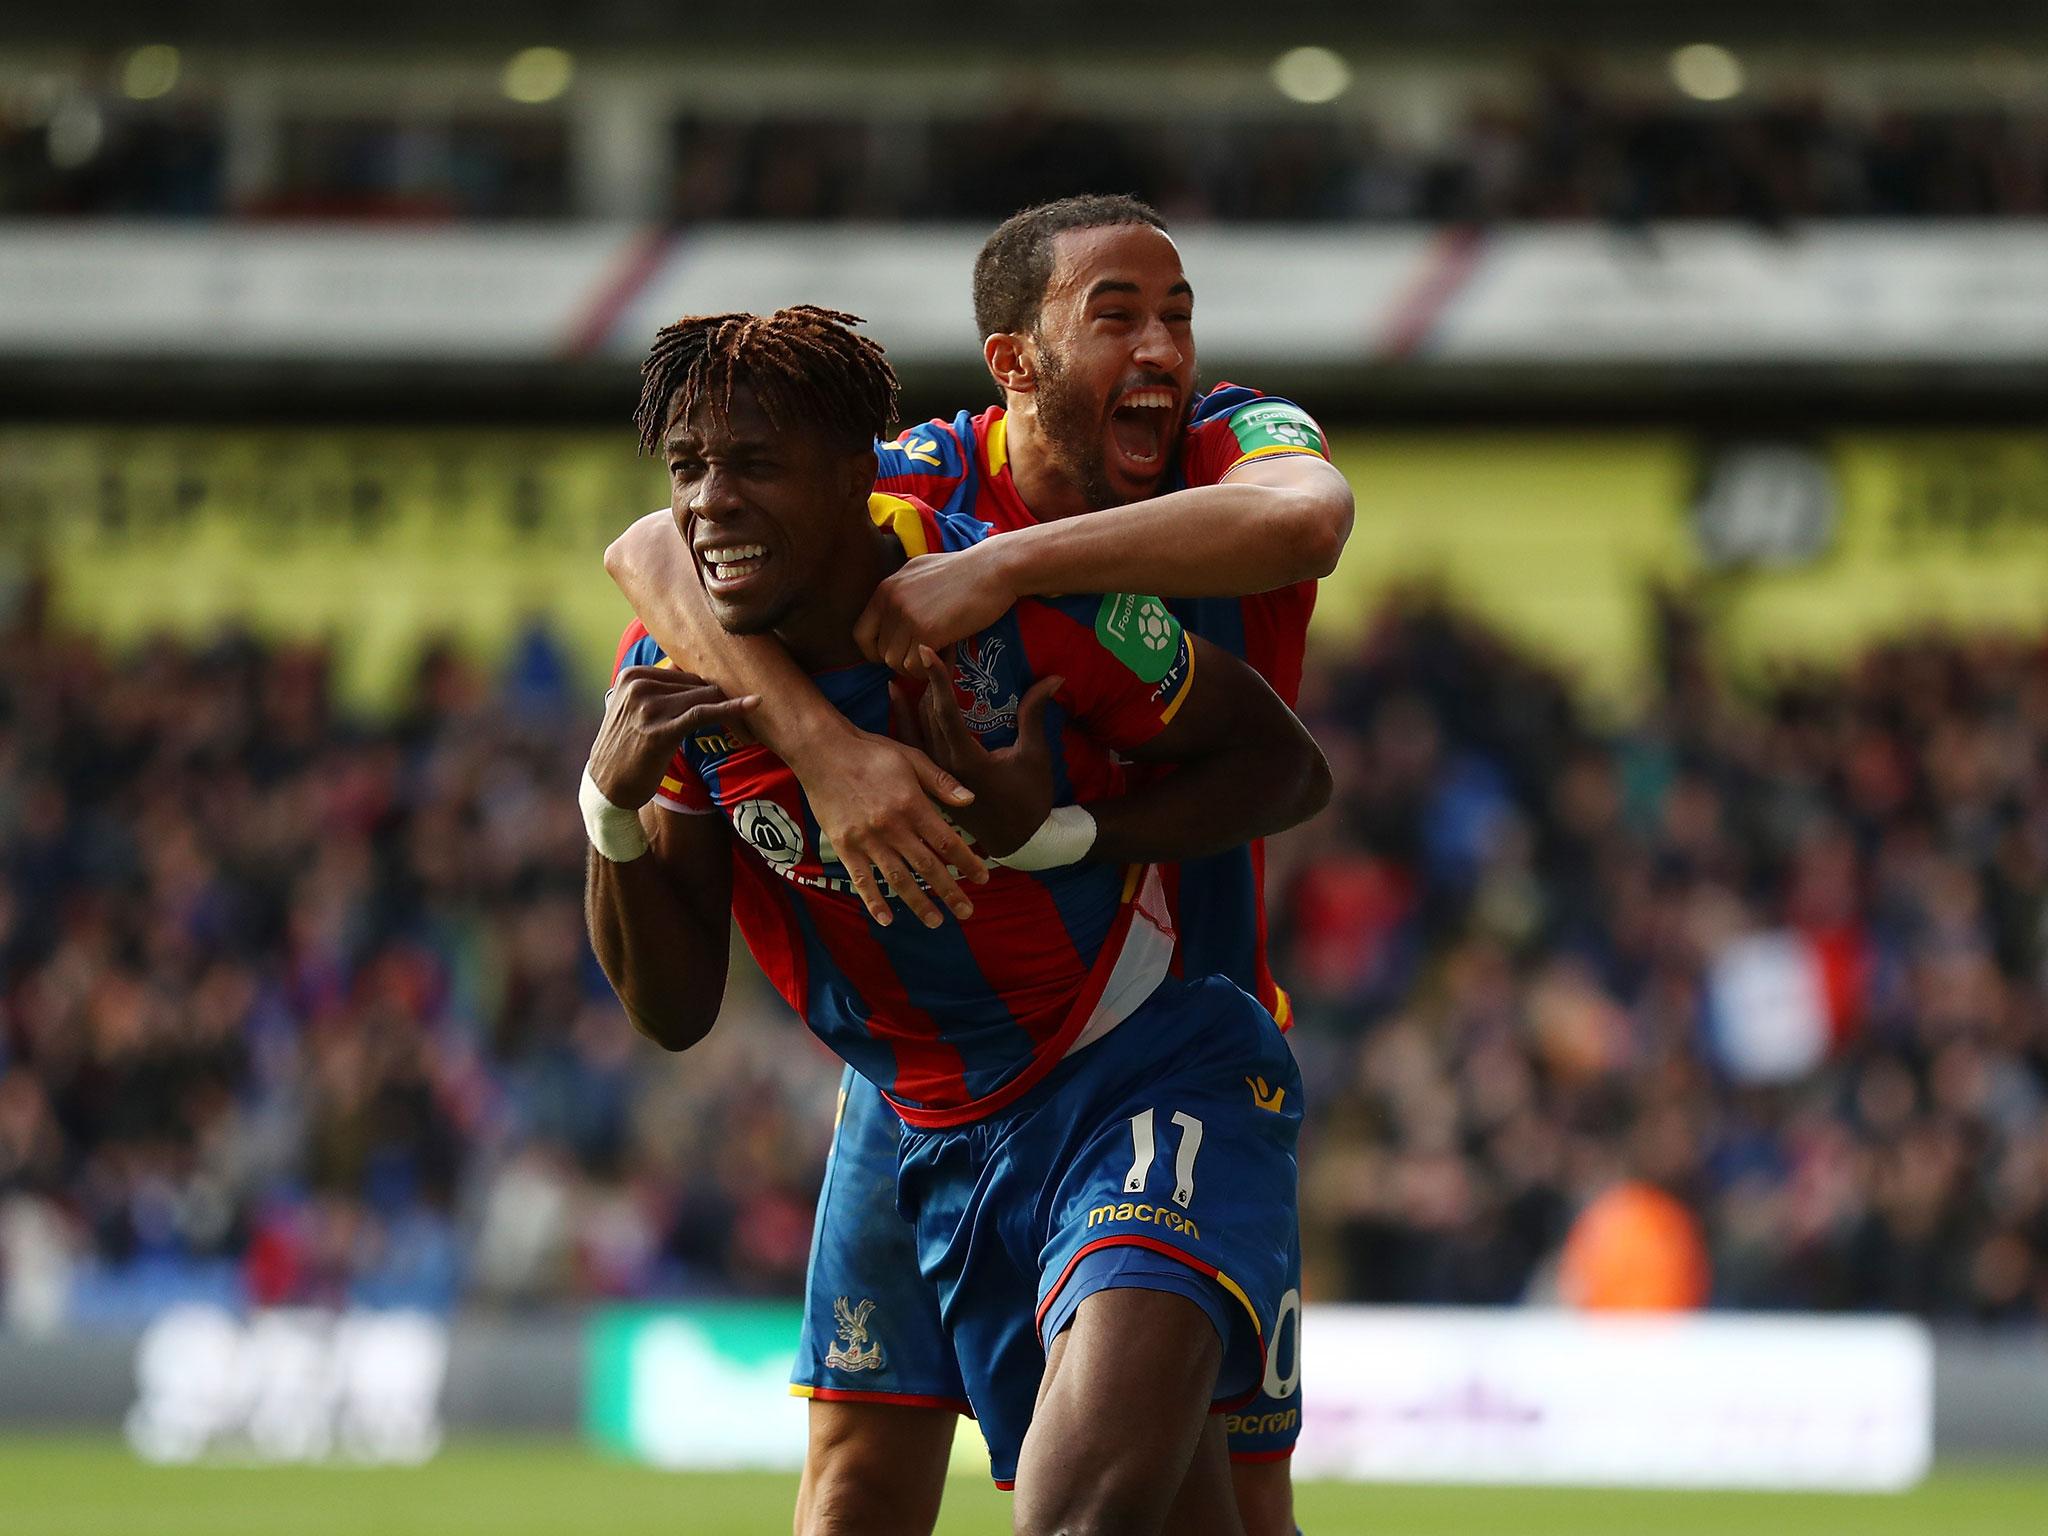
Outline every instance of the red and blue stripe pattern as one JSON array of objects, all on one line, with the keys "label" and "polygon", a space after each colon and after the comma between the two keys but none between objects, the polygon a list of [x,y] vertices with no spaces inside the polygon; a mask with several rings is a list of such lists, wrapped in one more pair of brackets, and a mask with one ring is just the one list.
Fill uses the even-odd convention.
[{"label": "red and blue stripe pattern", "polygon": [[[1291,1007],[1268,966],[1263,844],[1255,841],[1241,850],[1162,869],[1165,891],[1181,939],[1177,968],[1188,976],[1220,974],[1256,996],[1285,1027],[1291,1022]],[[1005,413],[1000,406],[912,427],[892,443],[877,443],[878,490],[921,499],[949,514],[978,519],[1000,534],[1036,522],[1015,489],[1008,462]],[[1326,457],[1320,428],[1293,402],[1243,386],[1220,383],[1196,400],[1164,491],[1216,483],[1241,463],[1296,453]],[[1311,581],[1248,597],[1171,600],[1169,607],[1188,631],[1248,662],[1291,708],[1298,699],[1316,584]]]},{"label": "red and blue stripe pattern", "polygon": [[[992,1112],[1022,1094],[1077,1045],[1114,1025],[1156,987],[1170,967],[1172,931],[1156,871],[1085,864],[1036,874],[999,869],[974,894],[975,916],[928,931],[903,909],[887,929],[873,923],[824,839],[796,775],[766,748],[706,733],[684,743],[658,797],[677,812],[723,812],[736,832],[734,909],[744,937],[769,980],[821,1038],[887,1094],[906,1121],[927,1128],[958,1124]],[[955,695],[991,750],[1015,740],[1016,704],[1037,677],[1058,673],[1066,680],[1046,711],[1061,799],[1089,800],[1118,793],[1122,780],[1116,755],[1154,735],[1178,708],[1191,679],[1187,640],[1175,630],[1181,655],[1162,683],[1141,678],[1098,637],[1095,617],[1101,598],[1028,601],[956,649]],[[817,686],[859,727],[880,734],[890,732],[892,674],[878,666],[858,666],[820,674]],[[877,521],[894,521],[911,550],[962,548],[986,535],[985,525],[878,495]],[[661,647],[636,624],[625,635],[617,665],[663,664]],[[903,527],[904,507],[913,506],[919,528]]]}]

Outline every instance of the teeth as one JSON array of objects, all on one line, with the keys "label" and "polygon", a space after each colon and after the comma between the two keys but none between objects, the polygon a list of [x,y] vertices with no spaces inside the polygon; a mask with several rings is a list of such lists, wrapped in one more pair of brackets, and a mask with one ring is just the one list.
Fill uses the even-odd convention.
[{"label": "teeth", "polygon": [[1171,408],[1174,399],[1169,391],[1155,390],[1135,391],[1124,397],[1120,405],[1124,408]]},{"label": "teeth", "polygon": [[764,556],[767,552],[764,545],[748,545],[708,550],[704,552],[702,557],[706,563],[724,565]]},{"label": "teeth", "polygon": [[702,550],[700,558],[705,566],[718,581],[729,581],[741,577],[751,568],[750,562],[765,558],[768,552],[764,545],[752,544]]}]

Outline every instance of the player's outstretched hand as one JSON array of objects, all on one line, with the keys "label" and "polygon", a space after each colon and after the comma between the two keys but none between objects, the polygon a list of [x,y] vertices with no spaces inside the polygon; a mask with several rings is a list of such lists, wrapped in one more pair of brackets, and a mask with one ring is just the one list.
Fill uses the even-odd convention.
[{"label": "player's outstretched hand", "polygon": [[950,665],[929,647],[919,647],[912,666],[927,684],[918,705],[918,723],[925,747],[936,761],[975,793],[974,804],[953,814],[989,855],[1000,858],[1022,846],[1037,830],[1053,807],[1054,781],[1044,719],[1046,707],[1065,679],[1054,675],[1035,682],[1019,703],[1015,743],[990,753],[967,724],[952,687]]},{"label": "player's outstretched hand", "polygon": [[760,703],[757,695],[729,700],[715,685],[671,667],[633,666],[617,674],[588,764],[590,777],[611,804],[636,810],[652,799],[677,748],[688,735],[735,726]]},{"label": "player's outstretched hand", "polygon": [[877,587],[855,627],[855,638],[866,656],[904,674],[914,671],[919,645],[942,649],[993,624],[1014,605],[1017,596],[1002,579],[994,562],[982,554],[996,544],[995,539],[965,550],[913,557]]},{"label": "player's outstretched hand", "polygon": [[824,840],[844,868],[875,923],[889,927],[894,917],[883,888],[899,896],[926,927],[937,927],[945,920],[939,902],[963,920],[974,910],[960,880],[986,883],[988,870],[958,830],[939,812],[937,801],[957,812],[973,799],[972,792],[913,745],[851,728],[832,748],[829,769],[803,775],[804,789]]}]

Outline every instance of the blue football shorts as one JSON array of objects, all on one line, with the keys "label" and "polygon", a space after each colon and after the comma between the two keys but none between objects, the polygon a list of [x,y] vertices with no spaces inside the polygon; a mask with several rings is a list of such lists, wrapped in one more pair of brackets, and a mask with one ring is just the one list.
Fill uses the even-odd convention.
[{"label": "blue football shorts", "polygon": [[945,1407],[968,1412],[967,1395],[940,1315],[937,1291],[919,1272],[914,1231],[897,1209],[897,1178],[902,1122],[874,1086],[848,1068],[841,1081],[838,1118],[817,1207],[806,1282],[803,1324],[791,1386],[797,1395],[824,1400],[878,1402],[910,1407]]},{"label": "blue football shorts", "polygon": [[[896,1177],[903,1125],[874,1086],[847,1068],[840,1087],[839,1114],[816,1214],[806,1285],[803,1324],[791,1387],[798,1396],[969,1411],[960,1372],[940,1315],[936,1288],[919,1273],[914,1228],[897,1211]],[[1301,1352],[1300,1249],[1298,1227],[1290,1242],[1287,1283],[1267,1352],[1266,1374],[1259,1397],[1226,1417],[1231,1457],[1238,1461],[1277,1461],[1292,1455],[1301,1430]]]},{"label": "blue football shorts", "polygon": [[1261,1006],[1226,980],[1169,981],[1110,1034],[1067,1059],[1015,1105],[984,1119],[944,1131],[903,1127],[897,1181],[899,1209],[914,1222],[921,1274],[937,1289],[939,1319],[989,1447],[995,1481],[1010,1484],[1036,1400],[1047,1350],[1090,1294],[1115,1287],[1183,1294],[1205,1312],[1224,1347],[1213,1407],[1252,1421],[1264,1449],[1288,1433],[1285,1409],[1271,1423],[1248,1412],[1269,1381],[1291,1387],[1268,1348],[1283,1321],[1299,1256],[1295,1155],[1303,1098],[1299,1073],[1281,1031]]}]

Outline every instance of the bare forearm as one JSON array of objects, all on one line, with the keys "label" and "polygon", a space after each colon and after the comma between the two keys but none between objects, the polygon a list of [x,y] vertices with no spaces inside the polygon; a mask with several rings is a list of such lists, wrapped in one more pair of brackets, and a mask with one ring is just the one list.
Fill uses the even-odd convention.
[{"label": "bare forearm", "polygon": [[1305,747],[1283,752],[1228,750],[1186,762],[1132,793],[1087,806],[1097,823],[1097,836],[1089,857],[1096,862],[1177,862],[1221,853],[1295,825],[1318,812],[1330,797],[1328,765],[1304,732]]},{"label": "bare forearm", "polygon": [[1023,528],[990,541],[972,553],[994,566],[999,578],[1017,597],[1080,591],[1139,591],[1170,598],[1250,595],[1326,575],[1334,565],[1348,524],[1318,492],[1268,484],[1228,480],[1078,517]]},{"label": "bare forearm", "polygon": [[727,972],[729,915],[722,920],[683,899],[669,875],[651,854],[618,864],[590,850],[586,873],[586,914],[593,950],[636,1030],[668,1050],[683,1050],[701,1040],[717,1020]]},{"label": "bare forearm", "polygon": [[833,740],[848,729],[845,717],[835,710],[777,640],[765,635],[732,635],[721,627],[711,613],[689,554],[668,513],[654,513],[636,523],[606,551],[606,568],[654,639],[681,667],[717,685],[730,697],[758,696],[761,701],[746,725],[763,743],[796,766],[824,740]]}]

